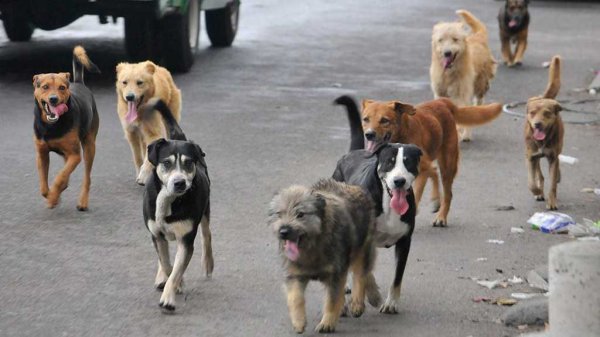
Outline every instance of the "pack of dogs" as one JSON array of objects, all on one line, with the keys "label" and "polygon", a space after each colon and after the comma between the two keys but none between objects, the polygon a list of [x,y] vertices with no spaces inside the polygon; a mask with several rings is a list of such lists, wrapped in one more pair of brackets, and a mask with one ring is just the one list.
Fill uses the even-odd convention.
[{"label": "pack of dogs", "polygon": [[[484,98],[497,71],[497,63],[489,49],[487,27],[469,11],[459,9],[460,22],[441,22],[433,27],[430,78],[434,100],[415,105],[401,101],[381,101],[366,99],[359,104],[350,96],[339,96],[334,103],[345,107],[350,128],[350,150],[338,160],[331,176],[310,186],[293,185],[278,191],[268,206],[268,223],[276,236],[284,265],[288,309],[294,331],[304,333],[307,324],[304,293],[309,281],[318,280],[326,286],[322,319],[315,329],[321,333],[334,332],[341,315],[361,316],[365,310],[365,299],[382,313],[398,314],[402,281],[408,259],[418,208],[427,180],[432,182],[433,226],[447,226],[452,197],[452,185],[458,171],[460,141],[472,140],[470,128],[492,122],[502,111],[501,103],[484,104]],[[138,63],[119,63],[116,68],[117,113],[132,154],[137,183],[144,186],[142,215],[158,256],[158,267],[154,285],[161,293],[159,305],[163,312],[173,312],[176,307],[176,294],[183,291],[183,275],[193,255],[196,234],[201,229],[203,263],[207,278],[211,276],[214,266],[210,225],[210,180],[204,152],[199,145],[187,139],[180,126],[182,95],[168,70],[150,61]],[[34,140],[41,193],[50,209],[58,205],[61,192],[67,188],[69,177],[83,158],[85,169],[77,210],[87,211],[99,118],[94,96],[84,83],[84,70],[99,73],[98,68],[80,45],[73,49],[73,77],[68,73],[37,74],[33,77],[34,97]],[[528,100],[524,137],[529,188],[536,200],[544,201],[544,180],[539,161],[544,156],[549,162],[551,183],[546,208],[557,210],[557,184],[561,180],[558,157],[562,150],[564,128],[560,115],[561,107],[556,98],[560,88],[560,58],[556,55],[551,62],[547,87],[543,94]],[[507,0],[498,16],[504,64],[512,67],[521,64],[526,46],[529,17],[527,0]],[[373,273],[378,248],[394,247],[396,260],[395,274],[384,301]],[[64,164],[50,187],[48,181],[50,151],[63,156]],[[178,249],[172,265],[169,253],[169,241],[175,241]],[[510,43],[516,43],[516,52],[512,53]],[[344,294],[350,291],[349,302]]]}]

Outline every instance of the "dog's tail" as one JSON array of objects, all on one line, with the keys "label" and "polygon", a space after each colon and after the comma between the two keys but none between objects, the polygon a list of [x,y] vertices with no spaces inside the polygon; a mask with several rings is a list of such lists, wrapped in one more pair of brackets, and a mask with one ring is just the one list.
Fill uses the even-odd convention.
[{"label": "dog's tail", "polygon": [[73,48],[73,58],[72,62],[73,72],[73,82],[84,83],[84,69],[94,73],[100,73],[99,69],[89,58],[85,50],[82,46],[79,45]]},{"label": "dog's tail", "polygon": [[177,122],[168,106],[159,98],[155,97],[150,99],[142,108],[143,112],[143,116],[150,116],[151,112],[156,110],[160,113],[166,124],[169,139],[178,140],[188,140]]},{"label": "dog's tail", "polygon": [[350,151],[360,149],[364,149],[364,138],[362,125],[361,120],[361,116],[357,105],[355,101],[351,96],[343,95],[334,100],[334,104],[342,105],[346,107],[347,111],[348,120],[350,125],[351,139]]},{"label": "dog's tail", "polygon": [[450,108],[457,124],[468,126],[475,126],[485,124],[492,121],[500,115],[502,111],[502,104],[494,103],[486,105],[458,107],[449,99],[445,98],[441,98]]},{"label": "dog's tail", "polygon": [[560,56],[556,55],[552,59],[550,64],[548,82],[547,86],[543,95],[544,98],[549,98],[553,99],[557,96],[560,89],[561,84],[560,67],[561,63],[560,60]]},{"label": "dog's tail", "polygon": [[485,25],[469,11],[463,9],[455,11],[457,12],[455,13],[460,16],[471,28],[473,34],[484,33],[487,37],[487,29]]}]

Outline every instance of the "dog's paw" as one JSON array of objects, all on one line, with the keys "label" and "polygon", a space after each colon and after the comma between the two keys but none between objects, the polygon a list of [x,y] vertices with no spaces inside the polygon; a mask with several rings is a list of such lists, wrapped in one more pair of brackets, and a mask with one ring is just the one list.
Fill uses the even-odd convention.
[{"label": "dog's paw", "polygon": [[439,218],[435,219],[433,223],[433,227],[446,227],[447,225],[447,221],[444,219]]},{"label": "dog's paw", "polygon": [[349,309],[347,304],[345,303],[342,309],[340,316],[343,317],[348,317],[349,313]]},{"label": "dog's paw", "polygon": [[543,195],[535,195],[534,197],[536,201],[545,201],[545,199]]},{"label": "dog's paw", "polygon": [[162,292],[164,289],[166,282],[166,281],[162,282],[161,282],[154,285],[157,291]]},{"label": "dog's paw", "polygon": [[432,213],[437,213],[439,210],[441,206],[440,201],[439,199],[435,200],[432,200]]},{"label": "dog's paw", "polygon": [[171,312],[175,311],[175,295],[173,291],[169,291],[163,291],[163,292],[160,299],[159,306],[163,309],[163,313],[164,311]]},{"label": "dog's paw", "polygon": [[522,62],[521,61],[517,61],[513,63],[512,66],[514,67],[518,67],[522,66]]},{"label": "dog's paw", "polygon": [[379,313],[390,314],[397,314],[399,311],[397,302],[394,300],[387,300],[386,303],[381,306],[379,310],[381,312]]},{"label": "dog's paw", "polygon": [[47,198],[49,191],[49,189],[47,188],[43,189],[40,192],[40,194],[43,196],[41,197]]},{"label": "dog's paw", "polygon": [[79,211],[83,212],[88,211],[88,207],[86,206],[77,205],[76,207],[78,211]]},{"label": "dog's paw", "polygon": [[350,314],[354,317],[361,317],[365,310],[365,306],[364,302],[362,303],[357,302],[359,301],[352,301],[350,305]]},{"label": "dog's paw", "polygon": [[468,136],[463,136],[461,139],[462,142],[470,142],[471,140],[472,139]]},{"label": "dog's paw", "polygon": [[371,290],[367,290],[367,295],[366,293],[367,299],[368,301],[371,306],[376,308],[380,306],[382,301],[382,297],[378,289],[376,288]]},{"label": "dog's paw", "polygon": [[301,323],[293,324],[293,328],[296,333],[300,334],[304,332],[305,330],[306,322],[299,322]]},{"label": "dog's paw", "polygon": [[59,201],[59,197],[58,195],[51,192],[50,192],[47,198],[47,208],[52,209],[56,207],[58,205]]},{"label": "dog's paw", "polygon": [[175,312],[175,308],[176,309],[174,304],[169,304],[161,302],[159,302],[159,306],[161,309],[162,313],[167,314],[172,314]]},{"label": "dog's paw", "polygon": [[558,209],[557,206],[556,202],[552,201],[549,201],[546,206],[547,209],[550,210],[556,210]]},{"label": "dog's paw", "polygon": [[330,322],[324,322],[322,321],[316,326],[315,331],[321,333],[331,333],[335,332],[335,324]]}]

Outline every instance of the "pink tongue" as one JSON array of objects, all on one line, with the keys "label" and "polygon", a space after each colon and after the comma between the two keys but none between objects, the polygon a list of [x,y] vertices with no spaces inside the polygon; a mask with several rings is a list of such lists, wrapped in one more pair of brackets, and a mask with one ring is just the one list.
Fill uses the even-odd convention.
[{"label": "pink tongue", "polygon": [[443,65],[444,69],[448,69],[452,63],[452,58],[451,56],[449,57],[444,57],[443,61]]},{"label": "pink tongue", "polygon": [[509,27],[512,28],[516,26],[517,26],[517,21],[515,20],[510,20],[508,24]]},{"label": "pink tongue", "polygon": [[48,105],[49,107],[50,112],[58,116],[60,116],[69,110],[68,109],[67,104],[63,103],[56,106]]},{"label": "pink tongue", "polygon": [[533,136],[536,140],[540,141],[545,139],[546,135],[545,132],[542,131],[534,128],[534,131]]},{"label": "pink tongue", "polygon": [[128,102],[128,111],[125,117],[127,123],[131,123],[137,119],[138,115],[137,108],[135,104],[135,102]]},{"label": "pink tongue", "polygon": [[287,240],[286,239],[284,247],[285,255],[292,261],[296,261],[299,257],[300,254],[299,249],[297,243]]},{"label": "pink tongue", "polygon": [[370,152],[375,152],[376,148],[376,144],[377,145],[375,141],[371,141],[367,140],[366,143],[366,150]]},{"label": "pink tongue", "polygon": [[395,189],[393,190],[392,191],[392,198],[390,202],[390,207],[397,213],[401,215],[403,215],[408,211],[409,207],[408,203],[406,199],[407,194],[406,190],[402,189]]}]

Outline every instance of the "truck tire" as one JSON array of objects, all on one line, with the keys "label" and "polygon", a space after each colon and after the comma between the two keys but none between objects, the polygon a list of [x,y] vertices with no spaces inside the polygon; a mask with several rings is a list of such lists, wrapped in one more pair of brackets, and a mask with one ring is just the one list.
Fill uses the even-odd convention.
[{"label": "truck tire", "polygon": [[189,0],[188,7],[185,11],[175,11],[164,16],[161,22],[161,37],[163,54],[162,63],[170,70],[174,72],[188,72],[194,63],[194,56],[198,49],[198,41],[200,29],[200,11],[199,0]]},{"label": "truck tire", "polygon": [[28,14],[27,7],[21,3],[14,2],[5,5],[1,7],[3,25],[7,36],[11,41],[18,42],[29,41],[34,31],[34,26],[28,20]]},{"label": "truck tire", "polygon": [[158,22],[152,18],[142,17],[125,17],[125,47],[130,60],[134,62],[139,62],[149,60],[156,62],[160,61],[160,45],[158,42],[157,26]]},{"label": "truck tire", "polygon": [[231,2],[224,8],[212,10],[207,10],[205,13],[207,33],[213,47],[228,47],[232,45],[237,32],[240,10],[240,2],[237,0]]}]

